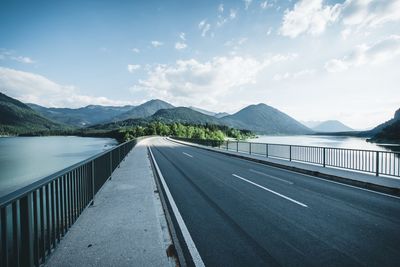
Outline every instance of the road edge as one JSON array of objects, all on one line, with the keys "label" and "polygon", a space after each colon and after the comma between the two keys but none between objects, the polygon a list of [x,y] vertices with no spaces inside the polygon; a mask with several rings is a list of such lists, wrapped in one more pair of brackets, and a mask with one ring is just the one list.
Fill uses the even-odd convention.
[{"label": "road edge", "polygon": [[[154,176],[161,200],[161,203],[163,207],[167,222],[175,249],[176,254],[179,265],[183,267],[188,266],[205,267],[204,263],[194,243],[179,211],[162,174],[155,159],[150,146],[147,147],[147,148]],[[189,253],[184,253],[186,249]]]}]

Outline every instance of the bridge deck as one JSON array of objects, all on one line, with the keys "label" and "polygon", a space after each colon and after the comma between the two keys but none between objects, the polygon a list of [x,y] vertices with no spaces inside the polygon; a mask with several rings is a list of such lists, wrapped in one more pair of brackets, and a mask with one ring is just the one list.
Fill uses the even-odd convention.
[{"label": "bridge deck", "polygon": [[100,192],[96,195],[94,205],[86,209],[61,242],[45,266],[171,266],[175,263],[166,256],[166,249],[171,242],[158,194],[154,193],[156,189],[152,172],[146,149],[146,139],[135,147],[112,175],[112,179],[106,183]]}]

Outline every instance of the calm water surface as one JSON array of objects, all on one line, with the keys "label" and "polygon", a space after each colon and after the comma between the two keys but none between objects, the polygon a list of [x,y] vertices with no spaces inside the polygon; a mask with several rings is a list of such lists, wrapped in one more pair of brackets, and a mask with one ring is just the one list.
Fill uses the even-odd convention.
[{"label": "calm water surface", "polygon": [[0,196],[10,192],[50,174],[54,173],[110,148],[118,144],[114,139],[106,138],[68,137],[56,137],[0,137]]},{"label": "calm water surface", "polygon": [[398,151],[400,146],[392,145],[380,145],[373,143],[366,142],[365,138],[350,137],[334,136],[327,136],[305,135],[299,135],[295,136],[259,136],[258,138],[250,139],[247,141],[254,142],[277,144],[301,145],[308,146],[332,147],[339,148],[347,148],[369,150],[390,151],[394,150]]}]

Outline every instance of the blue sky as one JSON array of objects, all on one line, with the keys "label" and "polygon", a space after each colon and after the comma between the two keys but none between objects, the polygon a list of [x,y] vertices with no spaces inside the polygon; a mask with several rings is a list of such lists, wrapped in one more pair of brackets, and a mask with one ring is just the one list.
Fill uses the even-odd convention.
[{"label": "blue sky", "polygon": [[194,106],[214,111],[234,112],[249,104],[263,102],[271,105],[302,121],[338,119],[355,128],[367,128],[389,119],[400,105],[399,83],[400,53],[400,0],[353,0],[331,1],[316,0],[268,1],[225,1],[5,1],[1,2],[0,15],[0,91],[26,102],[32,102],[46,106],[77,107],[93,104],[113,105],[138,104],[150,99],[159,98],[177,105]]}]

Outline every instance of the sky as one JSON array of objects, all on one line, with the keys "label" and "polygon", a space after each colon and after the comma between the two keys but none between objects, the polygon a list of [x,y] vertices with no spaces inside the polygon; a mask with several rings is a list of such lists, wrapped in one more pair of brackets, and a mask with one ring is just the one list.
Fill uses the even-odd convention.
[{"label": "sky", "polygon": [[90,104],[111,105],[137,105],[151,99],[161,99],[177,106],[193,106],[216,112],[235,112],[250,104],[266,103],[301,121],[318,121],[336,119],[356,129],[366,129],[390,119],[400,106],[400,0],[303,0],[281,1],[277,0],[197,1],[75,1],[20,1],[3,0],[0,4],[0,91],[19,100],[49,107],[82,107]]}]

